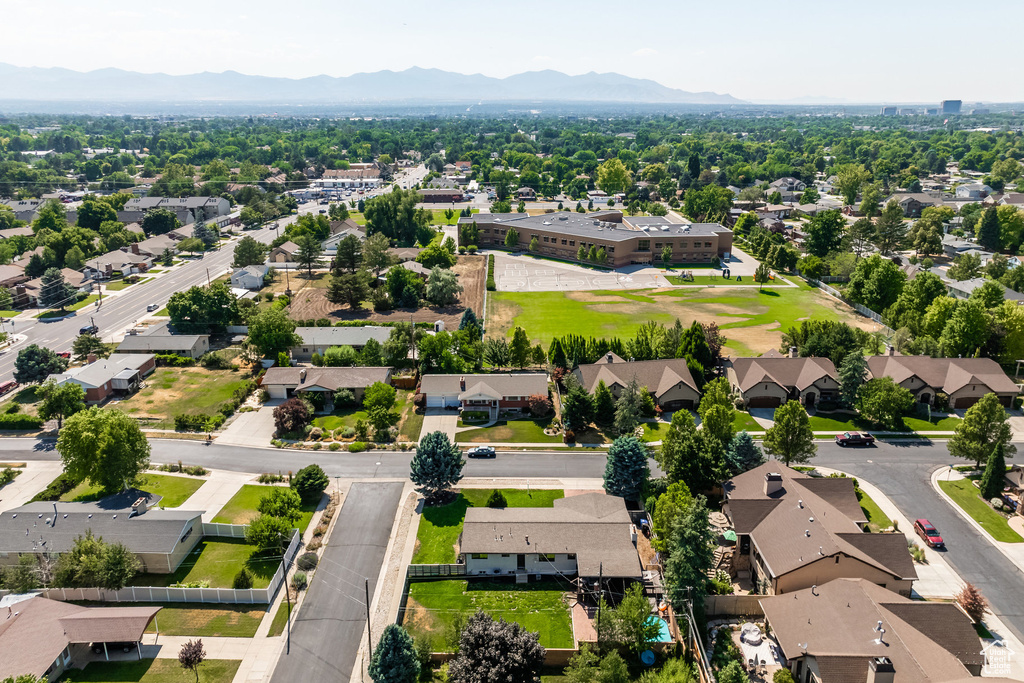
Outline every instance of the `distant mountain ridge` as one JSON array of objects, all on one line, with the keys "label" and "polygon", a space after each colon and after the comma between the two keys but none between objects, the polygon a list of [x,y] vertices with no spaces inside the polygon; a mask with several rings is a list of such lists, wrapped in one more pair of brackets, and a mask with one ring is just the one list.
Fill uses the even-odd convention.
[{"label": "distant mountain ridge", "polygon": [[744,102],[727,94],[708,92],[695,93],[667,87],[649,79],[638,79],[615,73],[590,73],[574,76],[551,70],[526,72],[503,78],[414,67],[398,72],[388,70],[341,77],[319,76],[297,79],[248,75],[232,71],[217,73],[206,72],[187,75],[148,74],[111,68],[82,72],[61,68],[21,67],[0,63],[0,100],[155,101],[294,102],[329,103],[518,101],[523,102],[543,101],[618,102],[680,104],[740,104]]}]

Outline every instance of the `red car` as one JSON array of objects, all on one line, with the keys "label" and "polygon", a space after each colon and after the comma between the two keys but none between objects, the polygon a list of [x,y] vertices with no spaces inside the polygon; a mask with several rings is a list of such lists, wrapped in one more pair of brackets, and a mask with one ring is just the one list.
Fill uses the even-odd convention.
[{"label": "red car", "polygon": [[869,434],[857,432],[846,432],[841,434],[836,434],[835,439],[836,443],[841,446],[874,446],[875,438]]},{"label": "red car", "polygon": [[916,532],[928,546],[937,549],[945,549],[945,545],[941,536],[935,527],[926,519],[921,518],[914,521],[914,528]]}]

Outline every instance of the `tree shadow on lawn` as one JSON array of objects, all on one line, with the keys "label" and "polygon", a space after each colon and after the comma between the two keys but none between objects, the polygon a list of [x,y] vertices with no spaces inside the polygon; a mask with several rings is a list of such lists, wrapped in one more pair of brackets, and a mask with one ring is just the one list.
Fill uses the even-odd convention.
[{"label": "tree shadow on lawn", "polygon": [[423,518],[435,527],[449,527],[461,525],[464,519],[466,511],[471,505],[468,499],[460,493],[454,500],[446,504],[425,506],[422,513]]},{"label": "tree shadow on lawn", "polygon": [[760,290],[759,293],[760,295],[774,297],[779,297],[781,296],[779,292],[772,290]]}]

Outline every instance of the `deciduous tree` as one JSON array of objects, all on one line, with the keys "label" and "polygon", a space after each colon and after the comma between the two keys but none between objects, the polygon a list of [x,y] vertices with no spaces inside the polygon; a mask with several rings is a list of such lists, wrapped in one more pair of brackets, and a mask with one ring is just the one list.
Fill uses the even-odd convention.
[{"label": "deciduous tree", "polygon": [[272,308],[268,308],[261,311],[250,319],[248,325],[248,340],[264,357],[275,355],[280,352],[284,352],[302,342],[301,337],[295,333],[296,323],[287,316],[283,311]]},{"label": "deciduous tree", "polygon": [[431,270],[427,284],[425,298],[436,306],[442,307],[454,305],[458,300],[458,296],[464,289],[459,283],[457,275],[452,271],[435,265]]},{"label": "deciduous tree", "polygon": [[68,416],[57,442],[56,448],[61,457],[65,472],[78,480],[87,479],[98,485],[106,492],[115,492],[126,487],[149,466],[150,445],[137,422],[126,414],[116,410],[102,410],[95,406]]},{"label": "deciduous tree", "polygon": [[902,426],[902,416],[913,406],[913,397],[909,390],[897,384],[890,377],[878,377],[870,380],[860,387],[857,393],[857,409],[864,418],[889,430],[895,430]]},{"label": "deciduous tree", "polygon": [[43,399],[38,408],[38,414],[41,419],[48,420],[55,418],[58,420],[58,430],[62,427],[64,419],[85,409],[85,392],[81,385],[71,382],[60,384],[48,379],[41,387]]},{"label": "deciduous tree", "polygon": [[787,467],[792,463],[805,463],[816,454],[816,446],[813,441],[813,432],[810,426],[808,415],[799,401],[793,400],[787,402],[775,410],[774,425],[766,431],[763,443],[765,450],[784,462]]},{"label": "deciduous tree", "polygon": [[207,655],[201,639],[191,640],[191,639],[181,646],[178,655],[178,660],[181,667],[194,673],[196,678],[196,683],[199,683],[199,667],[205,660]]},{"label": "deciduous tree", "polygon": [[1017,451],[1011,442],[1012,436],[1008,415],[995,394],[988,393],[966,411],[964,418],[956,427],[954,436],[947,442],[948,450],[952,456],[974,461],[977,468],[989,456],[995,446],[1002,445],[1004,454],[1011,455]]},{"label": "deciduous tree", "polygon": [[323,469],[318,464],[311,464],[299,470],[292,479],[291,486],[305,503],[315,503],[319,502],[323,493],[329,484],[329,479]]},{"label": "deciduous tree", "polygon": [[248,235],[244,235],[239,241],[234,248],[232,265],[236,268],[242,268],[252,265],[262,265],[265,261],[269,250],[269,246],[258,241]]},{"label": "deciduous tree", "polygon": [[538,634],[528,631],[517,623],[494,619],[484,612],[478,612],[468,619],[462,632],[457,653],[448,665],[448,681],[452,683],[491,683],[495,681],[506,683],[534,683],[543,664],[545,651],[538,641]]}]

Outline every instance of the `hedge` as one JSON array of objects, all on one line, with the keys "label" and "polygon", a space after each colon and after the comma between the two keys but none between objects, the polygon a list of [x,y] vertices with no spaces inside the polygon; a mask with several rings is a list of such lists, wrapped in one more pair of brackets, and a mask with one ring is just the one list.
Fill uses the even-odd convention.
[{"label": "hedge", "polygon": [[33,498],[31,502],[46,501],[57,501],[61,496],[75,488],[82,481],[73,477],[64,471],[55,479],[42,491]]},{"label": "hedge", "polygon": [[24,414],[16,413],[5,413],[0,416],[0,430],[28,430],[39,429],[43,426],[44,422],[41,418]]},{"label": "hedge", "polygon": [[494,274],[495,258],[493,254],[488,254],[488,263],[486,285],[486,289],[489,291],[496,291],[496,286],[494,278]]},{"label": "hedge", "polygon": [[223,414],[218,414],[211,417],[199,414],[181,414],[174,416],[175,430],[184,431],[199,432],[206,431],[207,424],[211,424],[213,429],[219,428],[224,422],[226,418]]},{"label": "hedge", "polygon": [[160,366],[179,367],[183,367],[194,366],[196,363],[195,359],[175,354],[155,354],[156,365]]}]

